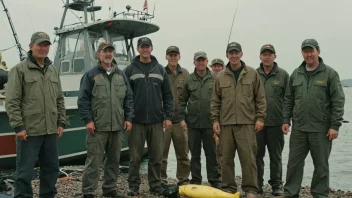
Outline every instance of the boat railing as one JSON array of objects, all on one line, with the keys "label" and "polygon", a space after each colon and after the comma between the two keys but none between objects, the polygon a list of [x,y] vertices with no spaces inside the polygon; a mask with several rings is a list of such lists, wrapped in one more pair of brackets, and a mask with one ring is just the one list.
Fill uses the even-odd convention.
[{"label": "boat railing", "polygon": [[114,12],[112,18],[116,18],[117,16],[121,16],[126,19],[130,19],[146,21],[152,21],[150,20],[154,18],[154,15],[150,14],[146,12],[135,10],[130,8],[132,7],[128,5],[126,6],[127,12],[126,11],[119,13]]}]

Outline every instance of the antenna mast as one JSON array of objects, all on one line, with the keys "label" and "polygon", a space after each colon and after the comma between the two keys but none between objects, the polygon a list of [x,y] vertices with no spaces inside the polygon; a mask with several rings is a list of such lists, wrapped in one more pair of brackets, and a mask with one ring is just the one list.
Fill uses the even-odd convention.
[{"label": "antenna mast", "polygon": [[5,5],[3,1],[4,0],[0,0],[4,8],[4,10],[7,16],[12,32],[15,39],[16,45],[18,49],[21,62],[23,59],[24,61],[24,54],[23,56],[21,45],[20,45],[18,37],[13,24],[8,10]]}]

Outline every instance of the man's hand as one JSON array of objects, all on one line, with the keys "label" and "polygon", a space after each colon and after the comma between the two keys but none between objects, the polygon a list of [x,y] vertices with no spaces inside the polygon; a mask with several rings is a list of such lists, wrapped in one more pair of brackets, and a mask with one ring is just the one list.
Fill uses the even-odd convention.
[{"label": "man's hand", "polygon": [[86,128],[88,132],[92,135],[94,135],[95,127],[93,120],[91,123],[90,121],[87,125],[86,123]]},{"label": "man's hand", "polygon": [[64,128],[60,126],[57,128],[57,138],[59,139],[63,134]]},{"label": "man's hand", "polygon": [[125,121],[124,124],[124,128],[126,132],[127,132],[131,131],[132,127],[132,123],[129,121]]},{"label": "man's hand", "polygon": [[163,127],[166,129],[164,130],[171,128],[172,124],[173,123],[169,120],[164,120],[163,125]]},{"label": "man's hand", "polygon": [[333,140],[337,138],[338,136],[338,131],[337,131],[333,129],[329,129],[329,130],[326,136],[330,137],[329,138],[329,140]]},{"label": "man's hand", "polygon": [[16,133],[16,137],[19,139],[23,141],[27,141],[27,136],[28,136],[26,132],[26,130],[22,130],[24,131],[19,131],[21,132]]},{"label": "man's hand", "polygon": [[264,126],[264,122],[259,120],[257,120],[255,126],[255,132],[257,133],[262,130]]},{"label": "man's hand", "polygon": [[219,122],[215,121],[217,122],[214,122],[213,126],[213,130],[216,134],[220,135],[220,126]]},{"label": "man's hand", "polygon": [[282,127],[282,132],[286,135],[290,132],[289,125],[290,124],[283,124]]},{"label": "man's hand", "polygon": [[183,119],[180,123],[183,129],[188,132],[188,128],[186,123]]}]

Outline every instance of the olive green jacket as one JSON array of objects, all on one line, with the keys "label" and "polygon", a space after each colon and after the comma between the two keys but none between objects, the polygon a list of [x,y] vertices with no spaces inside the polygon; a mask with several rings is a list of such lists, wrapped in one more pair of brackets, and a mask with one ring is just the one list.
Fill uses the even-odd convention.
[{"label": "olive green jacket", "polygon": [[285,96],[284,113],[284,123],[289,124],[292,117],[292,126],[293,130],[297,130],[311,132],[326,132],[330,129],[338,130],[342,123],[344,111],[345,97],[338,73],[332,68],[324,63],[322,58],[319,57],[319,66],[310,78],[307,77],[305,70],[306,63],[304,62],[292,73]]},{"label": "olive green jacket", "polygon": [[289,81],[289,74],[283,69],[279,67],[275,61],[274,66],[272,70],[269,74],[266,74],[263,68],[263,65],[261,64],[257,71],[261,77],[262,83],[264,86],[265,93],[267,106],[266,111],[267,115],[265,121],[265,126],[281,126],[283,123],[283,109],[285,92],[287,85]]},{"label": "olive green jacket", "polygon": [[183,68],[178,65],[176,71],[176,75],[173,75],[168,66],[165,67],[165,69],[170,79],[172,92],[174,100],[174,110],[172,120],[173,123],[179,123],[181,120],[179,110],[179,98],[181,93],[184,86],[185,79],[189,76],[189,71],[188,73],[187,69]]},{"label": "olive green jacket", "polygon": [[[210,115],[210,106],[211,96],[213,89],[216,76],[207,67],[207,72],[202,81],[196,71],[190,75],[186,78],[182,92],[180,96],[180,116],[181,120],[185,120],[189,128],[211,128],[212,126]],[[187,108],[187,113],[185,112]]]},{"label": "olive green jacket", "polygon": [[16,133],[26,129],[28,136],[34,136],[57,133],[58,126],[64,127],[66,123],[66,118],[64,101],[58,69],[52,65],[50,60],[46,57],[44,64],[44,69],[40,68],[30,52],[27,59],[13,67],[9,73],[9,77],[7,87],[5,108],[9,117],[10,126],[14,128]]}]

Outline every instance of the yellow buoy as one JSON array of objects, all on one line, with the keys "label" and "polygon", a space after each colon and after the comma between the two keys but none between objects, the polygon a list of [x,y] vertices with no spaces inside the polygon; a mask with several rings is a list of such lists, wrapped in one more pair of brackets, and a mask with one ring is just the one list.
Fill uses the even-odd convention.
[{"label": "yellow buoy", "polygon": [[183,196],[186,196],[190,198],[238,198],[240,197],[240,193],[238,192],[234,194],[224,192],[224,191],[208,186],[198,185],[188,184],[190,185],[185,185],[179,186],[179,194]]}]

